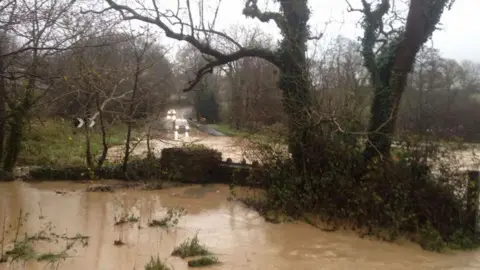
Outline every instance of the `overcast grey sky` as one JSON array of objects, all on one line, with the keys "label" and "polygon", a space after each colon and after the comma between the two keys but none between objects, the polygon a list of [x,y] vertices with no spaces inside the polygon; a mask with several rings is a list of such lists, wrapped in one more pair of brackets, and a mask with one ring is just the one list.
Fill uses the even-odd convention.
[{"label": "overcast grey sky", "polygon": [[[480,9],[480,0],[456,0],[451,10],[444,12],[441,22],[443,29],[434,33],[433,38],[433,45],[440,50],[443,57],[452,58],[459,60],[469,60],[480,62],[480,33],[477,29],[480,25],[480,16],[477,14]],[[331,38],[341,35],[354,39],[362,33],[357,23],[361,17],[361,13],[349,13],[347,10],[347,3],[343,0],[311,0],[310,4],[312,11],[310,23],[312,27],[313,32],[324,29],[326,21],[330,21],[323,42],[326,43]],[[273,23],[265,24],[252,19],[245,18],[242,14],[242,9],[244,4],[244,0],[223,0],[217,20],[216,29],[228,29],[229,26],[237,24],[256,25],[265,31],[278,37],[279,32],[277,28]],[[213,9],[218,0],[204,0]],[[360,0],[349,0],[354,7],[361,7]],[[271,10],[277,10],[271,0],[267,7]],[[170,0],[167,5],[176,4],[177,1]],[[167,41],[173,45],[179,43],[174,41]],[[210,12],[206,17],[212,17],[212,13]],[[260,8],[265,10],[265,6],[261,5]],[[167,0],[161,4],[167,3]]]}]

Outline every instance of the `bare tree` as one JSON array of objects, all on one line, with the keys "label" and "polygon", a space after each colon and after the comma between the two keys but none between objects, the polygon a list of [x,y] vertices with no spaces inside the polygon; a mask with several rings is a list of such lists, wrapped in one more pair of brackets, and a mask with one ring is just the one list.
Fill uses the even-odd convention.
[{"label": "bare tree", "polygon": [[[71,117],[78,117],[85,120],[84,130],[86,147],[85,157],[88,168],[93,169],[101,167],[106,157],[109,146],[107,140],[107,119],[115,115],[123,114],[122,107],[118,106],[129,94],[127,77],[130,73],[128,63],[121,44],[116,42],[117,39],[128,40],[127,36],[107,31],[96,37],[85,37],[77,43],[76,48],[64,54],[62,58],[57,60],[63,68],[57,75],[64,79],[56,85],[59,90],[67,93],[60,99],[55,97],[57,108],[53,113]],[[101,128],[103,149],[96,165],[94,165],[94,159],[91,147],[91,130],[90,125],[97,121]],[[90,44],[102,43],[109,39],[110,46],[94,47]],[[113,104],[118,104],[113,109]]]},{"label": "bare tree", "polygon": [[[124,174],[127,175],[129,157],[131,152],[130,146],[131,142],[132,127],[134,122],[134,116],[137,105],[138,106],[137,101],[141,85],[142,75],[156,64],[155,61],[148,61],[147,57],[153,45],[152,37],[147,28],[147,32],[140,37],[132,40],[130,43],[133,50],[134,61],[133,65],[134,67],[133,80],[133,84],[130,96],[128,110],[126,114],[127,124],[127,132],[126,136],[124,157],[122,166]],[[149,91],[143,91],[145,95]],[[160,59],[164,57],[161,55]]]},{"label": "bare tree", "polygon": [[276,85],[278,78],[278,73],[277,68],[269,63],[257,58],[245,58],[235,63],[229,63],[225,69],[228,85],[229,122],[233,128],[240,129],[249,129],[253,131],[257,131],[264,125],[270,125],[283,122],[284,116],[281,99],[282,98],[281,91]]},{"label": "bare tree", "polygon": [[365,69],[362,65],[362,57],[360,51],[360,44],[355,41],[347,39],[344,37],[339,37],[327,47],[320,57],[311,60],[311,72],[314,79],[313,86],[313,91],[316,99],[318,115],[323,116],[333,115],[336,122],[345,130],[349,132],[364,132],[368,120],[368,108],[370,104],[371,92],[370,88],[365,82],[368,76]]}]

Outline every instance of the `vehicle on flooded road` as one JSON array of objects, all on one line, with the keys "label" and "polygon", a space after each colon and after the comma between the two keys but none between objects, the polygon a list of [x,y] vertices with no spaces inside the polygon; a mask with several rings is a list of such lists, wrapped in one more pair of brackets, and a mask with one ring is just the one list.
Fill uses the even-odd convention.
[{"label": "vehicle on flooded road", "polygon": [[173,121],[174,135],[175,139],[178,139],[179,134],[184,134],[185,137],[189,137],[189,132],[190,128],[189,124],[187,120],[183,118],[178,118],[180,119],[176,119]]},{"label": "vehicle on flooded road", "polygon": [[167,120],[175,120],[176,118],[176,111],[174,109],[170,109],[169,111],[168,109],[167,116]]}]

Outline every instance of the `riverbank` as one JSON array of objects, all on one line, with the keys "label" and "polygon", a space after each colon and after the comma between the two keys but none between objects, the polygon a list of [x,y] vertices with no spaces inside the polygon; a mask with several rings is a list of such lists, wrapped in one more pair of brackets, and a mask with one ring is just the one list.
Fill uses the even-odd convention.
[{"label": "riverbank", "polygon": [[222,153],[216,150],[196,145],[193,146],[165,148],[161,151],[159,158],[152,156],[141,159],[135,158],[129,162],[126,171],[120,163],[111,163],[92,170],[84,166],[69,166],[59,167],[39,166],[18,168],[16,175],[17,179],[22,179],[26,181],[51,181],[74,180],[78,181],[87,180],[92,180],[113,179],[144,182],[162,188],[164,181],[192,184],[206,184],[217,183],[256,186],[262,186],[260,182],[263,177],[263,171],[259,165],[249,165],[245,163],[233,163],[231,160],[227,161],[222,160]]}]

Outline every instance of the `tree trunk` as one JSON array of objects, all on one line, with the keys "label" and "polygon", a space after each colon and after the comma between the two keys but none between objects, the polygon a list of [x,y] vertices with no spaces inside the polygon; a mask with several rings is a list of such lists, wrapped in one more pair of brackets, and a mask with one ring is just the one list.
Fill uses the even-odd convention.
[{"label": "tree trunk", "polygon": [[[3,76],[3,72],[5,68],[4,60],[1,56],[0,59],[0,74],[1,72],[0,79],[0,162],[2,162],[4,154],[5,129],[6,121],[6,102],[5,98],[6,94],[6,82],[4,77]],[[4,44],[0,44],[0,54],[2,54],[3,50],[2,51],[3,45]]]},{"label": "tree trunk", "polygon": [[387,64],[379,69],[379,80],[373,80],[375,89],[375,93],[371,111],[371,115],[368,139],[364,154],[367,161],[377,157],[381,157],[389,158],[392,139],[395,130],[400,102],[406,86],[408,74],[412,69],[415,59],[417,53],[433,32],[448,1],[412,0],[410,4],[405,30],[401,38],[391,43],[386,54],[390,53],[389,59]]},{"label": "tree trunk", "polygon": [[36,79],[35,75],[37,70],[36,55],[38,54],[34,50],[34,60],[32,65],[30,69],[30,74],[33,74],[29,78],[27,83],[25,95],[21,103],[12,108],[11,112],[12,116],[9,124],[10,128],[10,132],[6,142],[5,156],[4,163],[4,170],[8,172],[12,172],[15,166],[19,156],[21,149],[21,143],[23,138],[25,125],[28,118],[28,114],[32,106],[33,94],[34,88],[35,90]]},{"label": "tree trunk", "polygon": [[123,173],[126,174],[128,170],[128,164],[130,153],[130,147],[131,135],[132,127],[131,120],[129,120],[129,121],[127,124],[127,130],[125,146],[125,150],[123,164],[122,169],[123,167]]},{"label": "tree trunk", "polygon": [[373,103],[371,107],[371,114],[368,132],[368,138],[364,152],[364,156],[365,160],[369,161],[376,157],[389,157],[392,139],[390,134],[393,134],[394,128],[393,104],[395,103],[392,97],[392,91],[388,85],[386,86],[377,86],[374,91]]},{"label": "tree trunk", "polygon": [[126,176],[128,169],[128,164],[130,153],[130,145],[132,129],[133,118],[134,108],[134,103],[138,86],[139,79],[140,73],[140,66],[139,59],[137,59],[137,65],[134,77],[134,82],[130,103],[128,114],[127,131],[125,147],[125,151],[123,163],[123,172]]},{"label": "tree trunk", "polygon": [[9,135],[6,142],[5,157],[4,162],[3,169],[8,172],[12,172],[18,158],[18,156],[21,150],[21,140],[23,136],[24,124],[24,117],[25,119],[24,113],[21,108],[15,108],[15,110],[12,114],[11,120],[9,121],[10,131]]},{"label": "tree trunk", "polygon": [[309,33],[307,22],[309,18],[309,12],[307,1],[280,1],[286,20],[286,26],[282,30],[284,34],[284,38],[280,46],[280,59],[283,65],[280,69],[280,80],[279,85],[283,92],[283,104],[288,117],[289,128],[288,145],[297,169],[305,174],[312,169],[315,163],[314,157],[312,154],[316,151],[311,151],[310,147],[313,141],[312,133],[312,100],[310,92],[310,83],[307,66],[307,59],[305,54],[307,49],[307,41]]},{"label": "tree trunk", "polygon": [[107,136],[104,120],[103,114],[103,110],[102,107],[101,109],[99,92],[97,92],[96,95],[96,101],[97,109],[99,114],[100,126],[102,134],[102,142],[103,148],[102,153],[97,163],[97,170],[101,168],[102,167],[108,153],[108,145],[106,136]]},{"label": "tree trunk", "polygon": [[88,126],[88,117],[85,122],[84,128],[85,130],[86,149],[86,160],[87,166],[89,169],[93,169],[93,160],[91,150],[91,149],[90,130]]}]

